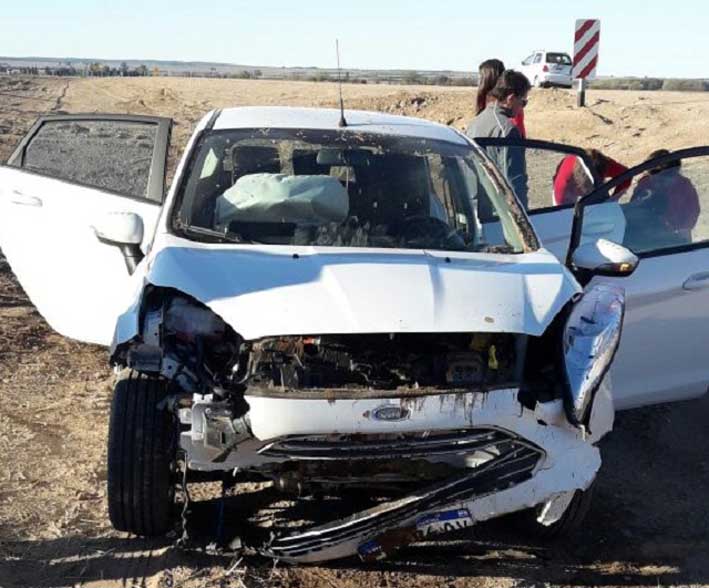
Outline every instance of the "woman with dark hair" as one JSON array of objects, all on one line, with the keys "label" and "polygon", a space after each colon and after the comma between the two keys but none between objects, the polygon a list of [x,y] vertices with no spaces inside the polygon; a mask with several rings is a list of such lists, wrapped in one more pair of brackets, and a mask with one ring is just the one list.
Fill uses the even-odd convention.
[{"label": "woman with dark hair", "polygon": [[[490,94],[499,78],[505,70],[504,63],[498,59],[489,59],[479,64],[476,100],[476,117],[484,110],[491,99]],[[526,138],[526,131],[524,121],[524,108],[516,116],[512,117],[512,121],[519,130],[522,138]]]},{"label": "woman with dark hair", "polygon": [[[529,80],[522,73],[512,70],[505,70],[500,76],[492,90],[488,93],[487,106],[469,124],[466,134],[471,138],[508,138],[513,141],[522,139],[522,135],[512,119],[527,105],[527,97],[531,87]],[[511,145],[503,147],[489,147],[487,152],[510,183],[521,204],[526,208],[528,203],[528,181],[524,148]]]}]

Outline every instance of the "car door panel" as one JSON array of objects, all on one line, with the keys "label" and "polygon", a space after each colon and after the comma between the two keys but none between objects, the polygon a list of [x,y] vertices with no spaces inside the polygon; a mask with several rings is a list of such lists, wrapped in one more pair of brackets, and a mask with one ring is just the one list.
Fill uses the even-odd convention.
[{"label": "car door panel", "polygon": [[[573,221],[573,207],[566,206],[530,214],[530,219],[544,247],[556,256],[561,262],[565,262],[569,246],[571,228]],[[620,206],[615,202],[605,202],[590,206],[585,210],[584,227],[582,238],[582,244],[602,238],[622,244],[625,232],[626,220]]]},{"label": "car door panel", "polygon": [[[145,189],[145,198],[130,194],[122,194],[117,191],[88,185],[104,165],[112,165],[103,156],[83,170],[83,183],[55,178],[51,169],[45,173],[23,167],[23,149],[32,143],[32,131],[11,158],[9,166],[0,167],[0,246],[13,271],[32,302],[51,326],[61,334],[82,341],[106,345],[111,342],[116,318],[130,303],[131,279],[119,248],[99,241],[92,227],[105,215],[114,212],[132,212],[141,216],[144,226],[144,252],[151,241],[161,209],[160,197],[164,187],[164,162],[167,145],[165,141],[155,142],[152,155],[143,149],[148,156],[163,160],[157,170],[151,161],[140,163],[141,169],[150,173],[135,189]],[[169,122],[151,117],[123,117],[119,120],[135,120],[137,125],[158,125],[161,133],[169,129]],[[32,130],[37,131],[44,124],[63,124],[67,121],[84,121],[75,117],[53,117],[41,121]],[[61,141],[54,136],[52,147],[61,148]],[[67,176],[75,172],[67,169]]]},{"label": "car door panel", "polygon": [[658,403],[688,399],[704,395],[709,384],[709,292],[706,288],[688,289],[683,286],[696,274],[707,275],[709,268],[709,250],[703,249],[676,255],[642,259],[634,274],[626,278],[610,278],[598,277],[593,280],[615,282],[625,289],[627,306],[623,333],[617,354],[608,374],[616,407],[620,410]]}]

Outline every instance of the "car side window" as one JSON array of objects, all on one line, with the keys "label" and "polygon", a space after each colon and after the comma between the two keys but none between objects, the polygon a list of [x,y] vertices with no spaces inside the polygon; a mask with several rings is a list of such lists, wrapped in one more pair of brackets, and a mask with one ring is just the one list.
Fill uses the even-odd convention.
[{"label": "car side window", "polygon": [[709,243],[709,155],[671,160],[639,173],[634,176],[630,187],[619,200],[626,223],[623,244],[637,254],[656,253],[679,246],[701,243]]},{"label": "car side window", "polygon": [[520,145],[509,142],[501,146],[494,141],[482,139],[478,141],[497,165],[509,161],[523,162],[526,177],[507,178],[521,202],[527,202],[527,210],[531,212],[562,206],[571,206],[580,198],[592,192],[596,187],[589,157],[573,147],[526,141]]},{"label": "car side window", "polygon": [[542,54],[541,53],[537,53],[534,57],[534,63],[540,63],[542,58]]},{"label": "car side window", "polygon": [[522,65],[524,65],[526,66],[531,64],[534,57],[534,54],[533,54],[529,56],[522,61]]},{"label": "car side window", "polygon": [[44,122],[26,145],[20,166],[25,170],[88,186],[139,198],[147,198],[151,166],[157,134],[157,124],[116,120],[58,120]]}]

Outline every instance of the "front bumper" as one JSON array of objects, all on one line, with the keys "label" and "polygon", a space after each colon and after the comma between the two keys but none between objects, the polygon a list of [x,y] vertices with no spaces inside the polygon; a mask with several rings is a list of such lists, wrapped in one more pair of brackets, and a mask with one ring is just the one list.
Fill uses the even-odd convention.
[{"label": "front bumper", "polygon": [[[364,557],[380,557],[393,534],[401,544],[425,535],[432,528],[455,528],[440,522],[450,516],[464,526],[542,504],[549,504],[591,484],[602,462],[595,442],[612,427],[613,409],[609,393],[603,386],[594,399],[590,423],[593,436],[568,423],[561,400],[536,404],[533,410],[520,405],[517,389],[386,399],[313,400],[246,396],[249,407],[249,431],[235,437],[222,436],[223,447],[207,446],[203,423],[201,436],[183,432],[181,443],[192,469],[212,470],[237,468],[258,471],[286,463],[308,464],[330,462],[338,465],[344,480],[363,463],[375,463],[384,460],[405,465],[415,460],[440,461],[457,464],[454,475],[423,485],[407,496],[295,535],[273,538],[258,551],[285,561],[314,562],[341,558],[359,553]],[[206,398],[192,406],[193,421],[209,403]],[[478,459],[486,452],[493,456],[489,459]]]},{"label": "front bumper", "polygon": [[572,79],[570,75],[566,74],[562,74],[546,73],[541,78],[541,83],[554,86],[572,87]]}]

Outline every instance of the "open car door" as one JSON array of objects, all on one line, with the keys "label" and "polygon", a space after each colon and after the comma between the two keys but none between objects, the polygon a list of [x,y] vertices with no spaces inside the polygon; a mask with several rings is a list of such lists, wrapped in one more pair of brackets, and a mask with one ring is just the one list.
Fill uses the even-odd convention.
[{"label": "open car door", "polygon": [[[709,146],[680,151],[642,164],[601,186],[593,170],[593,163],[586,152],[573,147],[540,141],[497,139],[475,139],[494,159],[503,148],[525,158],[527,167],[527,192],[517,196],[527,203],[528,213],[543,246],[566,262],[570,247],[603,238],[626,246],[641,259],[639,266],[633,274],[624,278],[594,277],[594,281],[616,282],[625,289],[627,306],[623,333],[619,349],[608,376],[617,410],[696,397],[705,393],[709,384],[709,186]],[[574,202],[581,198],[579,230],[576,236],[571,235],[574,224]]]},{"label": "open car door", "polygon": [[163,202],[167,151],[171,126],[171,119],[146,116],[102,115],[47,115],[38,120],[0,171],[0,247],[29,298],[50,325],[61,334],[81,341],[110,345],[117,317],[127,304],[131,278],[120,248],[98,241],[93,226],[110,213],[130,212],[141,216],[144,228],[143,251],[151,241]]},{"label": "open car door", "polygon": [[[617,409],[621,409],[702,396],[709,385],[709,224],[709,146],[683,150],[643,163],[609,182],[583,199],[579,208],[579,218],[571,237],[572,247],[593,237],[586,234],[586,217],[590,215],[600,223],[604,215],[607,223],[615,225],[613,231],[623,234],[616,241],[634,252],[641,260],[634,274],[624,278],[594,277],[594,281],[614,282],[625,289],[627,306],[623,333],[617,355],[608,375]],[[630,186],[620,197],[614,196],[614,189],[631,181]]]},{"label": "open car door", "polygon": [[[526,178],[516,178],[511,184],[527,211],[530,219],[544,247],[563,262],[566,257],[573,218],[573,210],[575,202],[601,185],[592,160],[588,152],[577,147],[540,140],[516,140],[500,138],[481,138],[474,141],[496,162],[503,158],[523,158],[526,164]],[[604,238],[614,241],[620,238],[619,222],[609,223],[607,218],[613,211],[600,209],[589,211],[583,238]],[[600,214],[598,221],[593,217]]]}]

